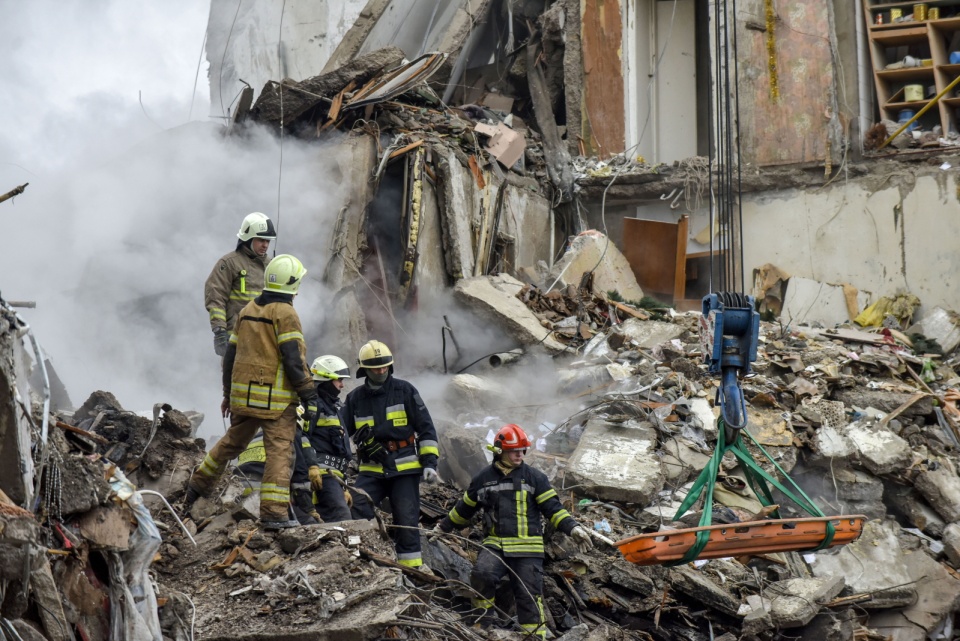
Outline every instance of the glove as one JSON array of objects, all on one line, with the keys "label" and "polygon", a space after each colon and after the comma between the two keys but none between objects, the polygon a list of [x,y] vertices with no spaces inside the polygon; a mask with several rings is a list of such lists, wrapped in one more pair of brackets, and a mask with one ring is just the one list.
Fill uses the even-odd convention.
[{"label": "glove", "polygon": [[229,339],[229,334],[226,329],[220,328],[214,330],[214,348],[217,355],[222,357],[225,355]]},{"label": "glove", "polygon": [[308,427],[306,431],[312,428],[314,422],[317,416],[317,408],[319,401],[318,395],[315,390],[311,389],[310,392],[305,392],[300,395],[301,404],[303,412],[301,417]]},{"label": "glove", "polygon": [[323,485],[323,474],[321,468],[317,466],[310,466],[308,473],[312,488],[316,492],[320,492]]},{"label": "glove", "polygon": [[585,553],[593,548],[593,542],[589,533],[583,526],[578,525],[572,530],[571,535],[578,548],[581,553]]},{"label": "glove", "polygon": [[352,508],[353,504],[353,500],[352,495],[349,491],[345,489],[344,492],[344,497],[346,504],[348,508]]},{"label": "glove", "polygon": [[362,458],[382,464],[387,459],[386,452],[382,444],[374,438],[372,427],[364,427],[357,432],[355,436],[355,440],[358,452]]},{"label": "glove", "polygon": [[427,467],[423,471],[423,481],[431,485],[439,483],[439,477],[438,473],[435,469]]}]

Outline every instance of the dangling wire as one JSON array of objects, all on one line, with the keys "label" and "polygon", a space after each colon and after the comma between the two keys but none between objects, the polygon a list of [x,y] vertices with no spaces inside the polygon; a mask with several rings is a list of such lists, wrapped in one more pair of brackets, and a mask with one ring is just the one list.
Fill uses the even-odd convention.
[{"label": "dangling wire", "polygon": [[273,254],[276,258],[279,240],[280,220],[280,207],[283,157],[284,121],[284,110],[283,99],[284,79],[285,75],[283,65],[283,59],[281,50],[282,44],[282,29],[286,0],[284,0],[282,5],[278,33],[278,43],[277,48],[278,64],[278,68],[280,75],[280,121],[279,154],[278,181],[277,193],[276,224],[275,228],[276,238],[274,242]]}]

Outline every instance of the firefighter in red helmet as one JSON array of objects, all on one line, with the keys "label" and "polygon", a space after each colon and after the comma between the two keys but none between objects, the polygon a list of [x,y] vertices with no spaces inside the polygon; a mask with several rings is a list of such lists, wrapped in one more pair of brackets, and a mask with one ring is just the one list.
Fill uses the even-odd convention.
[{"label": "firefighter in red helmet", "polygon": [[518,620],[524,633],[546,638],[546,626],[543,604],[543,517],[549,520],[554,527],[572,537],[583,552],[593,546],[589,532],[575,520],[563,506],[545,474],[525,463],[523,458],[531,444],[523,429],[513,424],[507,424],[498,431],[490,448],[494,455],[493,463],[474,477],[469,487],[451,511],[436,525],[435,532],[449,533],[455,528],[465,528],[479,511],[484,510],[484,546],[471,573],[471,584],[482,597],[474,599],[474,605],[485,612],[480,622],[487,623],[496,618],[492,610],[497,584],[505,577],[509,576],[515,596]]}]

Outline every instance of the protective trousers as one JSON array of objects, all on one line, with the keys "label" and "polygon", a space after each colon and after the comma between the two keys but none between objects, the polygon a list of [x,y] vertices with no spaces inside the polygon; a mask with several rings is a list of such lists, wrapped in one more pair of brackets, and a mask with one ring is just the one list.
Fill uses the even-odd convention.
[{"label": "protective trousers", "polygon": [[324,522],[328,523],[351,520],[352,518],[351,512],[345,500],[343,486],[329,473],[322,476],[322,488],[318,491],[314,490],[314,501],[317,511]]},{"label": "protective trousers", "polygon": [[484,598],[475,598],[473,602],[475,607],[487,610],[493,607],[497,586],[505,576],[509,576],[515,599],[518,621],[524,633],[545,638],[547,629],[542,597],[543,589],[543,559],[538,557],[504,557],[501,551],[485,546],[478,556],[477,562],[471,573],[471,585]]},{"label": "protective trousers", "polygon": [[[422,565],[420,535],[418,528],[420,507],[419,496],[420,474],[408,474],[386,478],[362,474],[357,477],[355,488],[366,492],[377,507],[386,496],[390,499],[394,524],[407,527],[394,529],[392,534],[399,563],[409,567],[418,567]],[[375,517],[373,505],[360,493],[354,493],[354,501],[353,512],[354,518],[371,519]]]},{"label": "protective trousers", "polygon": [[214,488],[227,463],[244,451],[259,427],[263,428],[266,460],[260,487],[260,512],[262,521],[288,521],[288,508],[290,501],[290,481],[293,455],[292,446],[296,424],[296,404],[290,404],[277,419],[265,419],[235,414],[231,414],[231,423],[226,433],[206,455],[202,463],[193,473],[188,485],[206,497]]}]

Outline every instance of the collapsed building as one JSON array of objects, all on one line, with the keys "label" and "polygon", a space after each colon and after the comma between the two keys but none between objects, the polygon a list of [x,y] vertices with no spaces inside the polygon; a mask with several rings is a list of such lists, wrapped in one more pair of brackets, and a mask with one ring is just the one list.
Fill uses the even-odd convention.
[{"label": "collapsed building", "polygon": [[[448,485],[423,496],[423,523],[440,518],[480,467],[488,432],[505,422],[521,422],[537,437],[531,462],[547,471],[574,517],[614,541],[694,521],[672,517],[717,440],[714,379],[706,375],[694,311],[730,255],[743,253],[734,282],[751,277],[751,292],[774,323],[764,324],[755,377],[743,381],[753,438],[831,514],[870,517],[858,542],[831,550],[703,561],[671,568],[635,566],[611,546],[581,555],[556,536],[548,544],[546,593],[551,633],[563,639],[657,638],[950,639],[960,603],[960,502],[956,295],[945,278],[955,259],[944,213],[954,206],[949,156],[951,113],[937,150],[858,152],[872,109],[859,81],[838,72],[863,56],[856,37],[870,37],[870,56],[879,56],[884,38],[865,21],[879,10],[836,3],[765,2],[724,15],[727,3],[603,2],[390,2],[228,4],[213,1],[208,44],[214,105],[252,79],[226,107],[229,135],[241,139],[252,128],[268,128],[279,138],[335,142],[334,164],[347,188],[328,238],[322,280],[336,295],[321,332],[324,350],[351,354],[374,333],[395,344],[398,318],[413,317],[443,290],[499,339],[496,353],[476,353],[475,327],[435,322],[445,344],[441,355],[407,355],[415,366],[444,376],[447,393],[430,406],[441,421],[441,474]],[[473,629],[465,590],[477,543],[469,535],[424,543],[434,578],[395,566],[386,519],[304,527],[275,537],[256,530],[256,510],[229,478],[215,500],[198,502],[185,522],[169,508],[206,445],[195,438],[199,417],[158,402],[150,419],[128,411],[110,393],[96,392],[79,408],[52,398],[50,371],[26,324],[4,304],[2,443],[20,464],[2,471],[3,634],[10,638],[92,639],[293,638],[522,638],[518,631]],[[710,70],[723,16],[729,15],[744,52],[734,72],[741,92],[738,193],[742,238],[713,218],[722,172],[711,152]],[[763,512],[734,461],[726,461],[715,489],[717,518],[734,524]],[[872,243],[870,251],[849,251],[850,238]],[[695,86],[674,86],[686,72]],[[505,371],[525,384],[504,385]]]}]

